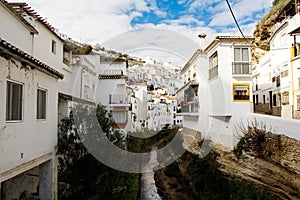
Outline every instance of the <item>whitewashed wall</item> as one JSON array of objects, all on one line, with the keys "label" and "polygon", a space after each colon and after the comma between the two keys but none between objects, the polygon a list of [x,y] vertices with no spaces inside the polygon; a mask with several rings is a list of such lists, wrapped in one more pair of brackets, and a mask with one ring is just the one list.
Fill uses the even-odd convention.
[{"label": "whitewashed wall", "polygon": [[299,132],[300,128],[300,120],[294,119],[290,119],[279,117],[267,115],[258,114],[254,113],[248,113],[246,117],[243,117],[243,124],[245,125],[249,122],[247,121],[253,122],[257,121],[259,124],[266,125],[266,130],[276,134],[283,134],[287,136],[295,139],[300,140],[300,136]]},{"label": "whitewashed wall", "polygon": [[0,3],[0,37],[8,42],[13,44],[27,53],[30,54],[32,53],[32,43],[33,39],[29,31],[23,23],[18,19],[11,14],[6,8],[2,6],[2,3]]},{"label": "whitewashed wall", "polygon": [[[1,173],[11,169],[17,166],[32,160],[54,151],[54,148],[57,143],[57,129],[58,81],[54,78],[47,75],[36,70],[30,70],[20,69],[21,64],[15,60],[15,63],[20,67],[18,69],[12,62],[9,68],[8,61],[0,56],[0,89],[1,93],[0,98],[0,156],[1,160],[0,165],[0,171]],[[19,122],[6,122],[6,84],[7,80],[13,80],[24,84],[23,89],[23,120]],[[46,120],[36,120],[37,98],[37,88],[41,88],[47,90]],[[10,75],[9,79],[6,78]]]}]

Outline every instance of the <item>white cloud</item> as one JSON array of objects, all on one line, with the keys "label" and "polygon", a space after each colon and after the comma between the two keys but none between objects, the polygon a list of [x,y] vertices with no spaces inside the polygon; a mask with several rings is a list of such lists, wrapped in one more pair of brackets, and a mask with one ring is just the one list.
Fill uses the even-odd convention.
[{"label": "white cloud", "polygon": [[[88,1],[84,0],[65,0],[61,1],[57,0],[27,0],[28,4],[43,17],[48,19],[51,24],[70,37],[81,42],[94,44],[98,43],[107,44],[104,48],[115,49],[120,46],[128,50],[137,49],[136,54],[144,55],[148,53],[155,57],[160,57],[166,59],[173,56],[177,63],[182,63],[183,58],[189,58],[198,47],[199,40],[197,36],[202,32],[207,33],[206,45],[211,42],[217,33],[212,26],[224,26],[223,30],[224,34],[238,34],[237,28],[227,30],[226,26],[234,23],[224,0],[178,0],[179,4],[185,5],[190,12],[181,16],[177,19],[166,19],[159,24],[152,23],[132,25],[132,20],[138,17],[142,17],[144,12],[151,12],[162,18],[167,18],[167,13],[160,8],[155,0],[111,0],[107,1],[99,0]],[[233,4],[233,8],[239,20],[243,20],[247,16],[252,16],[257,10],[266,9],[271,5],[271,0],[252,0],[250,4],[248,0],[240,0]],[[120,41],[121,36],[130,31],[138,31],[144,28],[150,28],[158,30],[152,35],[145,31],[143,33],[143,38],[138,37],[124,38]],[[193,45],[186,45],[175,41],[178,34],[185,36],[187,40],[192,41]],[[253,32],[255,23],[242,27],[247,34]],[[212,15],[210,16],[203,16],[203,20],[200,19],[199,12],[204,9]],[[210,27],[205,26],[204,18],[212,19],[210,22]],[[119,44],[111,42],[113,39],[118,38]],[[155,45],[160,48],[155,49]],[[12,1],[20,1],[18,0],[9,0]],[[128,34],[131,36],[135,34]]]},{"label": "white cloud", "polygon": [[195,0],[191,2],[189,9],[190,12],[198,12],[198,10],[202,10],[207,8],[213,4],[223,1],[221,0]]},{"label": "white cloud", "polygon": [[[270,8],[271,4],[272,4],[272,0],[264,0],[266,1],[258,0],[252,0],[250,4],[248,0],[242,0],[240,1],[239,1],[235,4],[231,4],[231,6],[237,20],[242,20],[249,17],[254,18],[257,11],[261,11]],[[231,15],[228,6],[227,9],[213,16],[212,20],[209,24],[209,26],[225,26],[227,25],[234,24],[234,21]],[[223,5],[222,6],[226,5],[227,6],[225,2],[221,4]]]},{"label": "white cloud", "polygon": [[161,23],[164,23],[175,26],[183,25],[190,26],[195,26],[195,25],[199,26],[203,26],[204,24],[204,22],[202,21],[200,21],[193,16],[191,15],[183,15],[185,16],[181,16],[179,19],[171,20],[165,20]]},{"label": "white cloud", "polygon": [[150,6],[149,6],[151,11],[152,11],[157,15],[161,17],[166,17],[167,15],[167,13],[163,11],[161,11],[158,7],[156,0],[146,0]]}]

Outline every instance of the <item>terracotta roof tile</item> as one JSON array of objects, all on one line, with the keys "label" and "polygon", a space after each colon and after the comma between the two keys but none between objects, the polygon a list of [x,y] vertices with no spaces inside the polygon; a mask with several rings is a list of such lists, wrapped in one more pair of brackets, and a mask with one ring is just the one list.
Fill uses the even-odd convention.
[{"label": "terracotta roof tile", "polygon": [[53,76],[57,78],[62,79],[64,78],[64,75],[47,65],[28,54],[11,44],[0,38],[0,51],[1,55],[6,54],[4,55],[8,55],[16,59],[29,64],[30,66],[35,67],[39,70]]}]

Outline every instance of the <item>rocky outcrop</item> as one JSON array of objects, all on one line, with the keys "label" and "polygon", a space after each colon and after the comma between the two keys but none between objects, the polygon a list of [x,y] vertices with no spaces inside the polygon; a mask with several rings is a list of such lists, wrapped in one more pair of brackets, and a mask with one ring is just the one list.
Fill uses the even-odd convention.
[{"label": "rocky outcrop", "polygon": [[218,155],[216,160],[219,166],[219,170],[228,176],[237,178],[246,181],[251,182],[260,187],[271,191],[282,199],[300,199],[300,141],[295,140],[282,135],[281,135],[279,140],[278,136],[268,133],[267,138],[272,138],[265,141],[263,145],[265,152],[258,157],[257,152],[245,151],[242,154],[239,159],[238,159],[231,149],[227,149],[220,145],[214,145],[213,151]]},{"label": "rocky outcrop", "polygon": [[[262,128],[257,128],[254,124],[253,126],[249,126],[247,130],[243,130],[243,136],[240,141],[234,149],[234,150],[227,148],[219,144],[214,144],[209,141],[201,140],[201,134],[199,133],[193,135],[193,137],[183,137],[185,141],[184,144],[189,144],[192,146],[183,145],[187,150],[193,154],[198,154],[201,158],[204,150],[210,150],[215,156],[215,162],[218,170],[229,179],[237,179],[243,182],[250,183],[261,189],[263,191],[270,191],[281,199],[300,199],[300,141],[283,135],[274,134],[265,130]],[[189,140],[194,137],[193,143]],[[186,132],[184,133],[194,133],[196,132]],[[208,145],[212,148],[207,148]]]},{"label": "rocky outcrop", "polygon": [[275,26],[276,20],[281,13],[285,6],[293,0],[280,0],[282,1],[278,1],[264,17],[256,26],[256,28],[253,34],[255,38],[253,50],[253,55],[254,63],[258,63],[258,59],[264,55],[266,51],[270,50],[269,41],[270,37],[271,37],[275,30]]}]

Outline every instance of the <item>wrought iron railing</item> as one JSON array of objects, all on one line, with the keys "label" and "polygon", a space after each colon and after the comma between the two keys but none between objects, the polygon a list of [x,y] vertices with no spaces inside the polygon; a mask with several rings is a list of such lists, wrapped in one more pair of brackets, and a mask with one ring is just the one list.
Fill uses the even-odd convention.
[{"label": "wrought iron railing", "polygon": [[128,104],[128,95],[126,94],[110,94],[109,97],[109,103],[112,104]]},{"label": "wrought iron railing", "polygon": [[240,74],[241,75],[247,75],[251,74],[251,67],[250,62],[233,62],[232,65],[233,65],[232,74],[236,75]]}]

